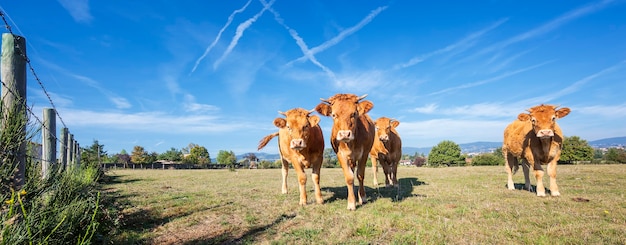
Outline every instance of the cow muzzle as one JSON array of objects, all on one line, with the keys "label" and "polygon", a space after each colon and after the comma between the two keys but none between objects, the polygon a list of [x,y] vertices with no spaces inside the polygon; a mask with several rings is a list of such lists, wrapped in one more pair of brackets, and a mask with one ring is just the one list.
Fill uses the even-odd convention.
[{"label": "cow muzzle", "polygon": [[354,139],[354,135],[351,130],[339,130],[337,133],[336,140],[341,141],[348,142]]},{"label": "cow muzzle", "polygon": [[379,140],[382,142],[387,142],[389,140],[389,136],[387,135],[383,135],[379,137]]},{"label": "cow muzzle", "polygon": [[539,130],[536,135],[539,138],[544,138],[553,137],[554,135],[554,134],[553,130],[549,129],[541,129],[543,130]]},{"label": "cow muzzle", "polygon": [[290,148],[296,150],[300,150],[306,147],[306,144],[304,140],[302,139],[292,139],[290,143]]}]

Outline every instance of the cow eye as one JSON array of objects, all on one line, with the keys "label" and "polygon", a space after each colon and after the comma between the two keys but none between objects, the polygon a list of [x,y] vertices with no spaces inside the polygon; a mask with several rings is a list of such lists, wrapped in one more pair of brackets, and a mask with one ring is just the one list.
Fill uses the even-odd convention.
[{"label": "cow eye", "polygon": [[556,116],[552,116],[552,121],[555,121],[556,120]]},{"label": "cow eye", "polygon": [[536,119],[534,118],[531,119],[532,124],[535,124],[536,123]]}]

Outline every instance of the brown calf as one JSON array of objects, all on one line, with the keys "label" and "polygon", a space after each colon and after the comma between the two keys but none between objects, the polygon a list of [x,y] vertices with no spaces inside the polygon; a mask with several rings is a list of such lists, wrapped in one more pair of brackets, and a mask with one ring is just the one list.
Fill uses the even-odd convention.
[{"label": "brown calf", "polygon": [[298,176],[300,196],[300,205],[307,205],[307,199],[305,187],[307,178],[304,168],[312,168],[312,174],[315,191],[316,203],[323,204],[319,182],[319,176],[323,158],[324,143],[322,131],[318,124],[320,120],[319,116],[309,115],[312,111],[299,108],[295,108],[284,113],[278,112],[287,118],[275,118],[274,125],[279,128],[279,132],[264,137],[259,143],[258,150],[262,149],[275,136],[279,136],[279,149],[282,162],[282,193],[287,194],[287,184],[286,180],[290,162]]},{"label": "brown calf", "polygon": [[525,177],[525,189],[532,191],[530,184],[529,173],[529,168],[532,168],[537,182],[537,196],[545,196],[545,190],[542,179],[544,174],[541,164],[548,164],[548,174],[550,177],[550,189],[552,197],[560,195],[556,181],[556,171],[557,163],[560,157],[563,138],[562,132],[555,119],[564,117],[570,113],[570,109],[565,107],[557,110],[556,106],[542,104],[529,109],[527,113],[522,113],[518,115],[518,119],[507,126],[504,132],[504,140],[502,150],[506,162],[505,167],[508,174],[507,188],[512,190],[515,189],[512,176],[518,170],[518,158],[522,158],[522,166]]},{"label": "brown calf", "polygon": [[401,140],[396,128],[399,124],[399,121],[384,117],[380,117],[375,121],[376,135],[373,146],[370,152],[370,156],[372,164],[372,168],[374,177],[373,182],[375,186],[378,186],[377,173],[377,163],[379,160],[385,174],[385,183],[387,187],[392,185],[394,186],[398,186],[397,175],[397,167],[402,154],[402,145]]},{"label": "brown calf", "polygon": [[332,147],[336,154],[342,168],[348,191],[348,202],[347,209],[352,210],[356,210],[356,205],[354,187],[354,171],[356,166],[356,174],[359,181],[359,204],[363,204],[366,200],[364,185],[364,175],[367,158],[373,144],[375,132],[374,125],[370,117],[366,113],[370,111],[373,107],[373,103],[362,99],[368,95],[358,96],[351,94],[337,94],[327,99],[321,99],[323,102],[317,105],[315,110],[322,115],[332,117],[333,123],[330,140]]}]

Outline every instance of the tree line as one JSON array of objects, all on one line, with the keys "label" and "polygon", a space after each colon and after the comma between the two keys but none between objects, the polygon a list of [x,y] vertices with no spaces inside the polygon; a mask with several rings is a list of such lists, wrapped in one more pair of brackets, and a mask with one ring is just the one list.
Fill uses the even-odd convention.
[{"label": "tree line", "polygon": [[[250,164],[258,168],[279,168],[283,165],[279,158],[273,161],[258,159],[254,153],[246,153],[239,163],[234,152],[229,150],[220,150],[214,162],[211,158],[207,149],[203,146],[193,143],[181,149],[172,147],[163,153],[147,152],[143,146],[135,146],[130,154],[124,150],[115,154],[107,154],[102,144],[95,140],[92,145],[82,148],[81,155],[81,160],[87,164],[105,163],[140,164],[150,164],[160,160],[174,163],[191,164],[203,166],[210,164],[221,164],[231,167],[241,165],[250,166]],[[473,166],[504,165],[504,159],[501,148],[497,148],[493,152],[474,155],[463,154],[459,145],[449,140],[444,140],[433,147],[427,156],[416,153],[412,155],[404,154],[401,159],[411,161],[412,165],[429,167],[452,166]],[[577,136],[564,137],[560,162],[562,164],[626,163],[626,151],[622,148],[595,149],[589,145],[587,141]],[[328,168],[340,167],[336,156],[331,148],[326,148],[323,154],[323,167]],[[367,166],[372,166],[369,158]]]}]

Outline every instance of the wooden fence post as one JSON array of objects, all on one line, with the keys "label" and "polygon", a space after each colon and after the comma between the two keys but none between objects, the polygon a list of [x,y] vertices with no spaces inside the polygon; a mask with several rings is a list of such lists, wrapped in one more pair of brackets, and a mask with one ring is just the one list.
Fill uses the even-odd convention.
[{"label": "wooden fence post", "polygon": [[[4,126],[8,114],[15,112],[19,113],[23,113],[26,119],[26,58],[26,43],[25,38],[7,33],[2,33],[2,40],[1,68],[0,69],[2,85],[1,94],[4,106],[3,111],[2,125]],[[13,184],[16,190],[21,188],[25,184],[26,158],[26,140],[21,140],[21,142],[10,142],[10,144],[19,144],[18,152],[14,153],[16,157],[17,166],[16,170],[13,174]],[[26,125],[23,125],[22,129],[18,138],[22,139],[26,139]],[[14,108],[20,108],[15,111]]]},{"label": "wooden fence post", "polygon": [[60,171],[64,171],[66,169],[67,165],[67,159],[68,133],[68,129],[64,127],[64,128],[61,129],[61,139],[60,137],[61,146],[59,152],[60,160],[59,165],[60,163]]},{"label": "wooden fence post", "polygon": [[73,168],[74,158],[74,136],[73,134],[69,134],[68,141],[68,153],[67,151],[68,159],[68,166],[71,168]]},{"label": "wooden fence post", "polygon": [[43,111],[42,143],[42,178],[47,179],[52,169],[56,169],[58,165],[56,162],[56,114],[54,108],[44,108]]}]

